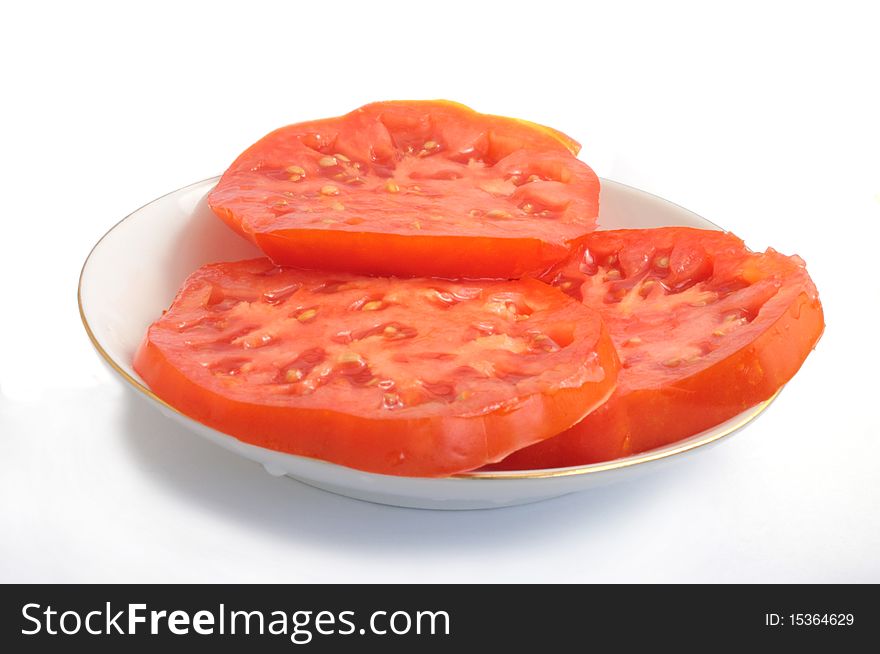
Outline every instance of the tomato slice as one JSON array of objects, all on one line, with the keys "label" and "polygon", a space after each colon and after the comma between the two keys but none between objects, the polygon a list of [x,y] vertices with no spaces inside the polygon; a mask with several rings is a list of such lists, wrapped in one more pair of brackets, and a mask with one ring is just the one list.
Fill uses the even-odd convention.
[{"label": "tomato slice", "polygon": [[380,278],[310,272],[277,267],[267,259],[207,265],[189,276],[168,311],[150,327],[134,361],[135,369],[159,397],[194,419],[250,443],[277,450],[322,459],[367,471],[406,476],[442,476],[476,468],[571,426],[610,395],[616,378],[617,356],[598,314],[552,287],[535,280],[481,282]]},{"label": "tomato slice", "polygon": [[816,290],[800,258],[784,256],[771,249],[764,253],[753,253],[733,234],[685,228],[596,232],[589,237],[584,257],[551,275],[548,280],[602,313],[622,361],[617,388],[608,402],[572,428],[555,437],[514,453],[494,469],[527,469],[581,465],[642,452],[685,438],[722,422],[770,397],[795,374],[824,331],[823,311]]},{"label": "tomato slice", "polygon": [[482,114],[446,100],[372,103],[341,117],[291,125],[270,133],[238,157],[209,196],[210,207],[231,227],[256,244],[277,264],[316,269],[387,275],[462,278],[515,278],[542,271],[571,256],[572,250],[594,226],[598,210],[599,181],[593,171],[575,157],[580,145],[560,132],[525,121]]}]

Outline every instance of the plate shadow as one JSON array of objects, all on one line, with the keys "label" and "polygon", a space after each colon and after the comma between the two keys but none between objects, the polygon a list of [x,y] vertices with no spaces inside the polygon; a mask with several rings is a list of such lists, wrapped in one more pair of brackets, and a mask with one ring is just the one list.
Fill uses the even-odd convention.
[{"label": "plate shadow", "polygon": [[309,541],[322,547],[364,553],[408,550],[453,552],[518,547],[568,537],[587,538],[617,522],[636,518],[632,509],[657,502],[663,495],[663,488],[682,476],[665,474],[662,470],[618,484],[613,484],[529,505],[476,511],[433,511],[393,507],[352,499],[319,490],[286,477],[276,478],[267,474],[261,466],[214,445],[161,414],[146,401],[129,390],[124,421],[127,447],[139,470],[180,501],[195,504],[205,510],[286,541]]}]

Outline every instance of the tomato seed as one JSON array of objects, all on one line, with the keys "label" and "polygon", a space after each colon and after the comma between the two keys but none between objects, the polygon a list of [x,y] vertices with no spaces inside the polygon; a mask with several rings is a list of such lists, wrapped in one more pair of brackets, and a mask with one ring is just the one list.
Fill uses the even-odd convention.
[{"label": "tomato seed", "polygon": [[536,334],[532,340],[532,350],[540,350],[546,352],[557,352],[562,348],[551,338],[544,334]]},{"label": "tomato seed", "polygon": [[486,217],[492,219],[506,219],[512,217],[510,213],[504,210],[498,209],[493,209],[485,214]]},{"label": "tomato seed", "polygon": [[277,304],[288,298],[295,293],[301,288],[301,284],[292,284],[270,291],[266,291],[261,295],[264,301],[270,304]]},{"label": "tomato seed", "polygon": [[343,372],[350,374],[354,373],[367,366],[366,361],[358,352],[346,351],[337,358],[337,363],[342,364],[345,368]]},{"label": "tomato seed", "polygon": [[453,294],[446,291],[439,291],[435,290],[430,294],[433,298],[440,301],[443,305],[447,306],[451,306],[456,303],[456,299]]},{"label": "tomato seed", "polygon": [[[398,394],[393,392],[388,392],[383,394],[383,407],[387,409],[395,409],[402,408],[403,404]],[[381,381],[380,386],[381,388]]]},{"label": "tomato seed", "polygon": [[303,371],[298,369],[289,369],[285,374],[285,381],[289,383],[293,383],[299,381],[303,379],[305,375]]}]

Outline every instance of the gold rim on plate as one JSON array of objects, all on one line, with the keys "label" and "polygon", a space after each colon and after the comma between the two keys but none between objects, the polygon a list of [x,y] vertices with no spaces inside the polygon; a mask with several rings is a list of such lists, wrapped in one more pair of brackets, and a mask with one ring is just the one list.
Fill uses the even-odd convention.
[{"label": "gold rim on plate", "polygon": [[[782,389],[780,388],[771,397],[748,410],[749,414],[723,430],[700,436],[691,437],[676,444],[632,456],[600,463],[560,468],[513,471],[480,471],[457,474],[448,478],[463,480],[507,480],[566,477],[590,474],[628,467],[659,460],[696,449],[715,442],[736,432],[755,419],[777,398]],[[158,197],[135,210],[113,225],[92,247],[81,269],[78,285],[77,300],[80,318],[92,345],[105,362],[135,390],[152,400],[187,419],[191,418],[159,397],[146,386],[116,363],[99,342],[87,320],[82,301],[82,288],[84,274],[92,255],[104,239],[120,225],[147,206],[160,199],[220,177],[213,177],[193,183]],[[603,182],[609,181],[668,202],[664,199],[626,185],[602,178]]]}]

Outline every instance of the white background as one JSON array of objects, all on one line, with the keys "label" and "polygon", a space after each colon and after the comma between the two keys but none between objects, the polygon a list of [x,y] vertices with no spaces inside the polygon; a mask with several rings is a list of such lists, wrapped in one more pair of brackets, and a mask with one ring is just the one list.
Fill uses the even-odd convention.
[{"label": "white background", "polygon": [[[0,18],[0,180],[0,286],[0,581],[880,581],[880,485],[878,481],[878,239],[880,235],[880,41],[870,3],[734,3],[724,12],[705,3],[658,7],[628,3],[518,2],[363,2],[352,3],[6,3]],[[773,247],[805,257],[823,299],[828,327],[818,348],[772,408],[756,423],[723,444],[637,481],[520,508],[464,513],[419,512],[348,500],[265,474],[261,468],[188,434],[127,394],[99,361],[80,326],[75,297],[79,268],[94,242],[121,217],[160,194],[221,172],[243,148],[272,128],[300,120],[335,115],[376,99],[438,97],[458,100],[485,112],[519,116],[554,126],[583,141],[582,156],[598,173],[672,199],[736,233],[755,248]]]}]

